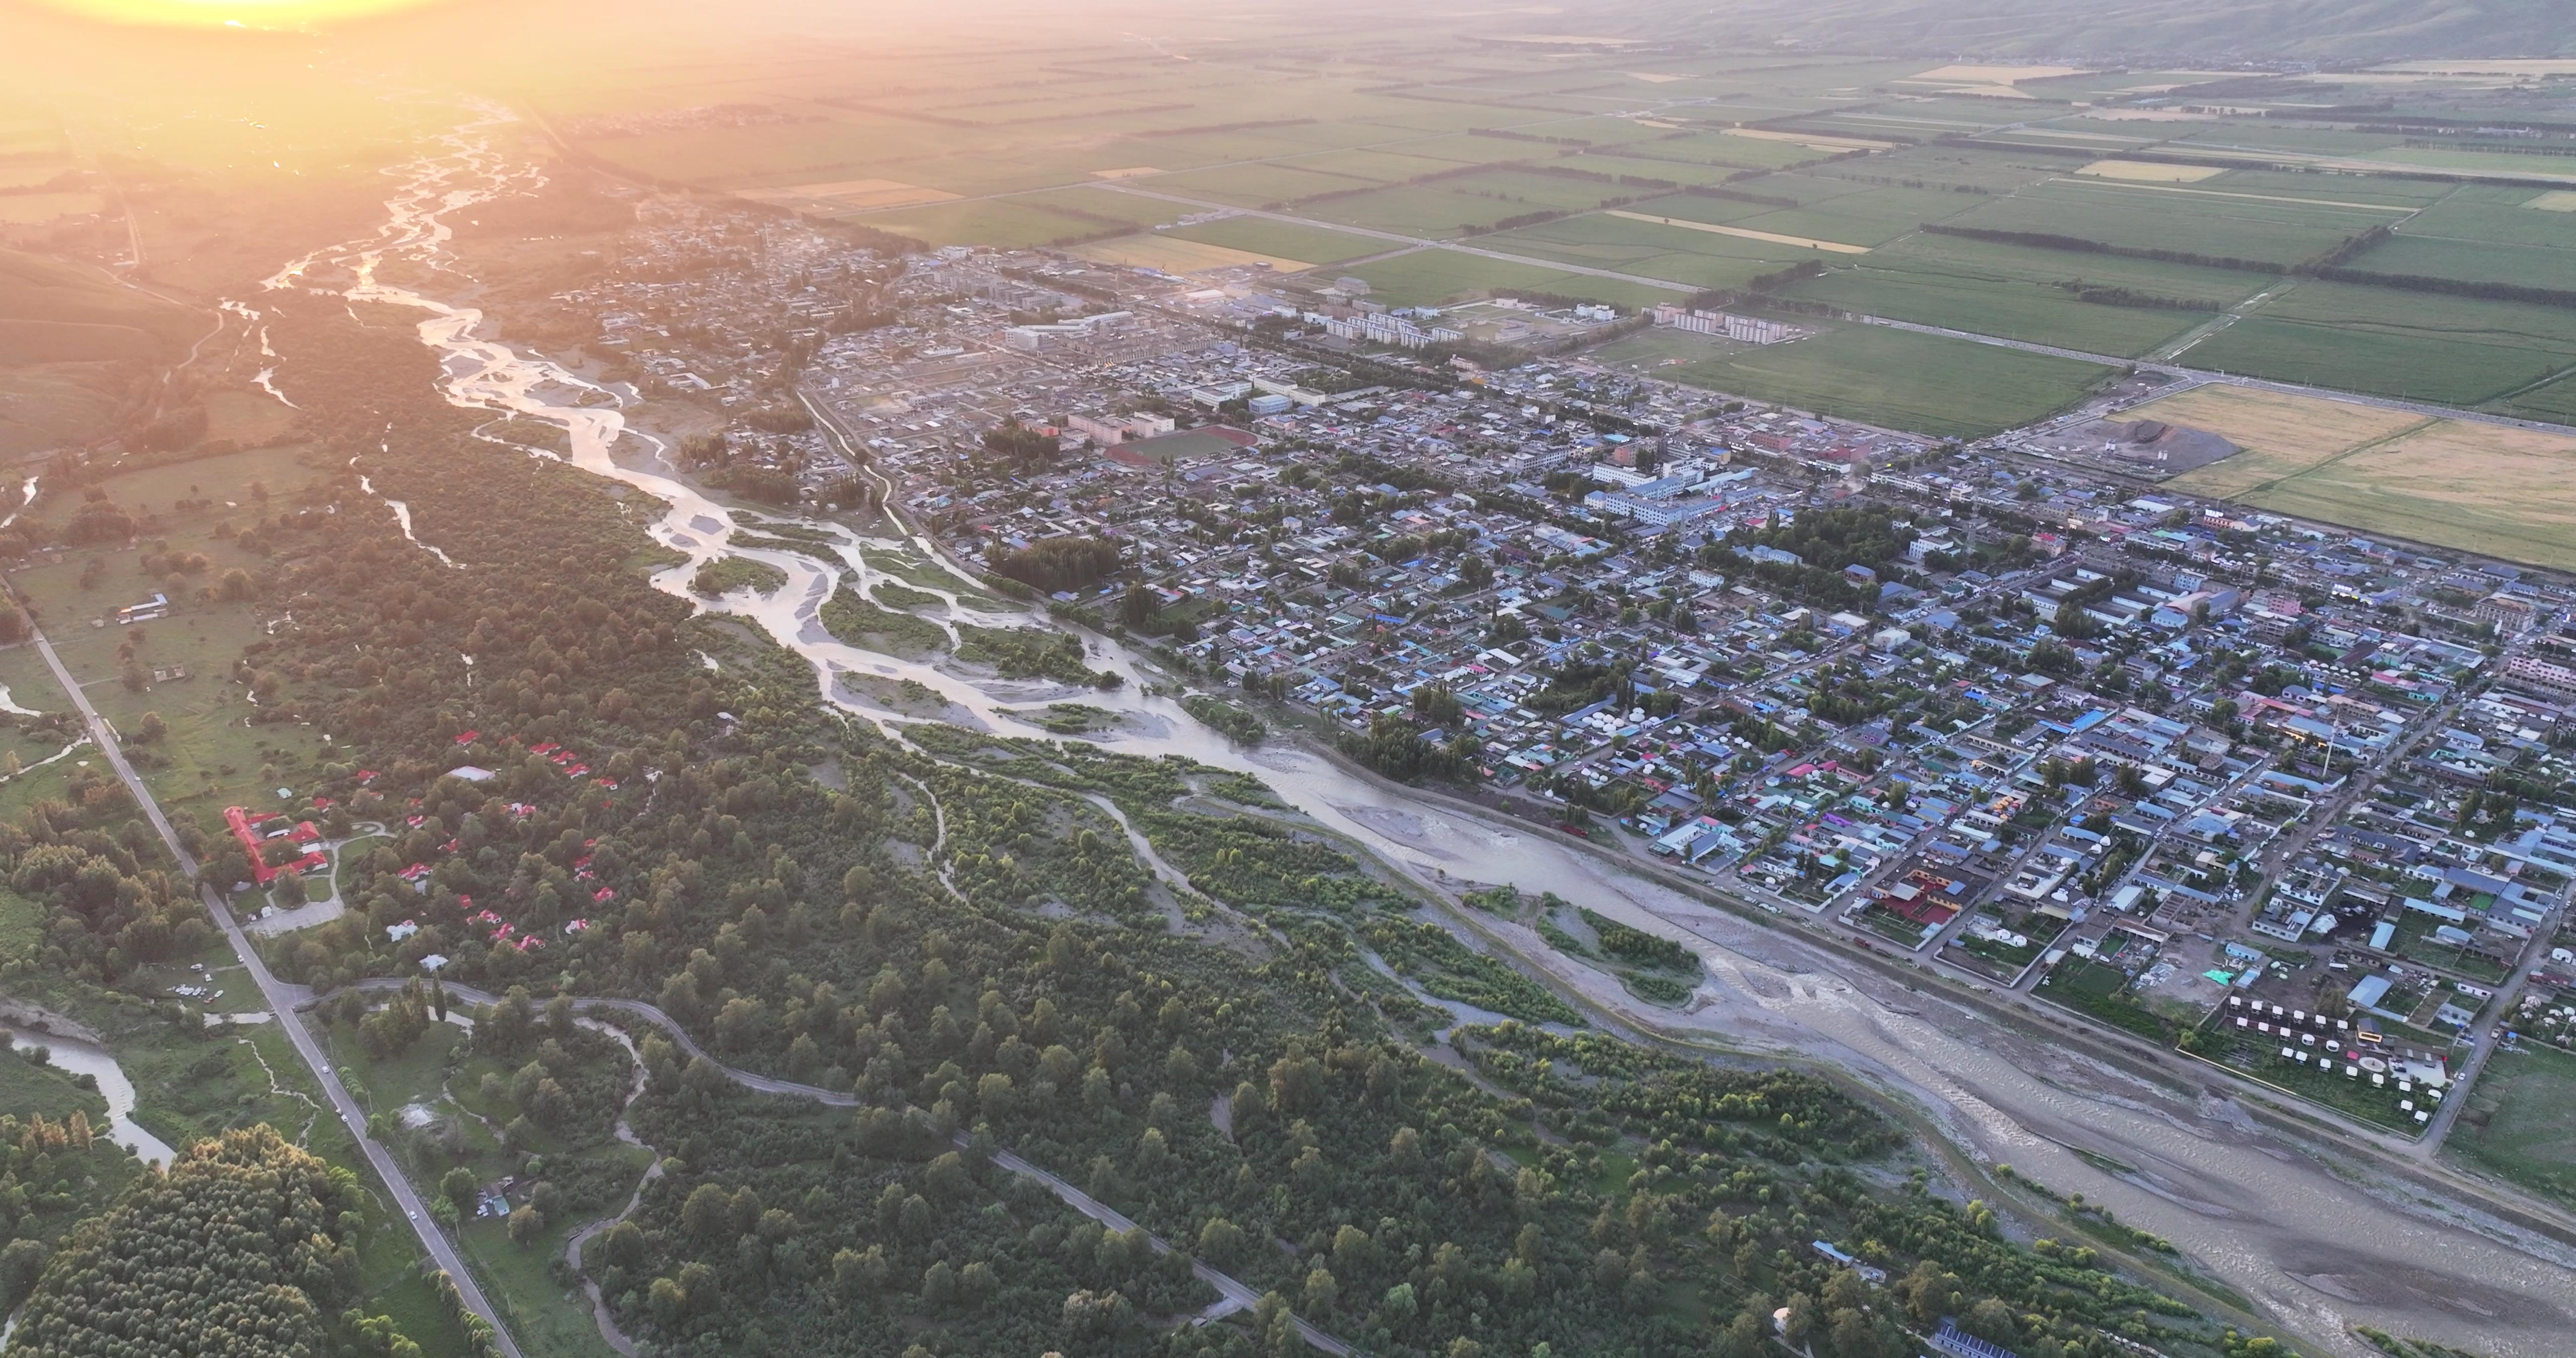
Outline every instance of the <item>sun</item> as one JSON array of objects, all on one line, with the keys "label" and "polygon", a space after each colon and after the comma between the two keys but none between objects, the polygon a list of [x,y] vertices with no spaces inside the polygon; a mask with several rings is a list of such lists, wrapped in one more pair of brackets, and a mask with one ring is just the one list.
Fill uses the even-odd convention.
[{"label": "sun", "polygon": [[100,21],[125,25],[264,29],[303,28],[335,21],[368,17],[423,6],[436,0],[43,0],[55,8]]}]

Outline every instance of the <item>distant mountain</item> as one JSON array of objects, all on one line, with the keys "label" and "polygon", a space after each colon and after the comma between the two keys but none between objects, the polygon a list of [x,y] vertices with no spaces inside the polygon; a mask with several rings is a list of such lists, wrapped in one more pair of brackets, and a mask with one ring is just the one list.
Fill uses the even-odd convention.
[{"label": "distant mountain", "polygon": [[1855,50],[1935,54],[2280,58],[2342,62],[2427,57],[2576,57],[2576,0],[2163,0],[1744,0],[1715,9],[1701,2],[1676,6],[1662,35],[1680,32],[1722,40],[1788,41]]}]

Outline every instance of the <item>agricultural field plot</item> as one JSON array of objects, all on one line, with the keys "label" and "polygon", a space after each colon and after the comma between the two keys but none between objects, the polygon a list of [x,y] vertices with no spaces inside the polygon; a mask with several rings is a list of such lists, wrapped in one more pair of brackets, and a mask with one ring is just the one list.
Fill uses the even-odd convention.
[{"label": "agricultural field plot", "polygon": [[1549,162],[1581,170],[1633,179],[1659,180],[1672,185],[1706,185],[1719,183],[1740,172],[1723,167],[1683,161],[1648,159],[1617,152],[1588,153],[1577,157]]},{"label": "agricultural field plot", "polygon": [[1731,170],[1774,171],[1803,165],[1827,158],[1836,152],[1819,150],[1796,141],[1741,136],[1719,131],[1666,136],[1624,148],[1622,153],[1648,159],[1683,161],[1725,167]]},{"label": "agricultural field plot", "polygon": [[2566,309],[2307,281],[2189,351],[2193,365],[2308,384],[2466,406],[2498,400],[2562,371],[2576,352],[2576,316]]},{"label": "agricultural field plot", "polygon": [[1015,198],[973,201],[870,215],[864,219],[868,225],[937,244],[979,244],[1004,249],[1021,249],[1095,236],[1106,229],[1101,221],[1074,216]]},{"label": "agricultural field plot", "polygon": [[1160,233],[1146,233],[1073,246],[1070,252],[1080,258],[1112,264],[1153,269],[1172,274],[1184,274],[1249,265],[1264,265],[1279,273],[1299,272],[1315,267],[1318,261],[1241,250]]},{"label": "agricultural field plot", "polygon": [[2397,169],[2425,168],[2456,172],[2479,178],[2551,181],[2576,184],[2576,164],[2562,158],[2542,158],[2501,151],[2489,152],[2470,149],[2400,147],[2371,154],[2362,162]]},{"label": "agricultural field plot", "polygon": [[2465,421],[2442,420],[2342,401],[2211,384],[2135,407],[2126,415],[2214,431],[2247,451],[2176,477],[2175,488],[2377,533],[2545,565],[2576,565],[2576,436]]},{"label": "agricultural field plot", "polygon": [[2232,121],[2194,127],[2178,133],[2176,150],[2197,150],[2197,142],[2214,142],[2230,149],[2253,147],[2266,151],[2279,151],[2331,156],[2365,156],[2399,147],[2406,138],[2398,134],[2319,126],[2283,125],[2264,120],[2257,122]]},{"label": "agricultural field plot", "polygon": [[2074,173],[2081,176],[2147,183],[2197,183],[2228,172],[2224,168],[2115,158],[2095,161],[2078,168]]},{"label": "agricultural field plot", "polygon": [[2498,413],[2568,425],[2576,425],[2576,366],[2567,371],[2488,403],[2488,408]]},{"label": "agricultural field plot", "polygon": [[2335,204],[2416,209],[2436,202],[2457,191],[2454,185],[2347,173],[2290,172],[2258,169],[2231,169],[2194,187],[2205,193],[2222,193],[2295,200],[2313,200]]},{"label": "agricultural field plot", "polygon": [[1371,299],[1393,306],[1429,306],[1488,294],[1496,288],[1513,288],[1585,297],[1621,306],[1640,307],[1681,297],[1683,289],[1670,290],[1549,269],[1545,265],[1493,259],[1449,250],[1425,248],[1351,268],[1348,272],[1372,284]]},{"label": "agricultural field plot", "polygon": [[2423,416],[2336,400],[2223,384],[2208,384],[2130,408],[2123,418],[2152,420],[2214,432],[2246,451],[2186,473],[2173,482],[2176,488],[2217,498],[2238,498],[2251,489],[2303,472],[2365,443],[2384,439],[2427,422]]},{"label": "agricultural field plot", "polygon": [[1013,201],[1093,221],[1101,227],[1123,224],[1148,227],[1174,222],[1196,210],[1186,205],[1102,188],[1077,187],[1016,196]]},{"label": "agricultural field plot", "polygon": [[2472,188],[2439,202],[2404,223],[2393,238],[2351,261],[2351,267],[2382,273],[2420,275],[2531,287],[2576,290],[2576,217],[2554,210],[2533,210],[2532,203],[2546,203],[2553,195],[2528,189]]},{"label": "agricultural field plot", "polygon": [[[1778,210],[1755,217],[1736,219],[1732,224],[1792,236],[1805,236],[1867,246],[1879,246],[1918,230],[1923,222],[1942,222],[1974,209],[1984,200],[1971,195],[1896,187],[1874,187],[1840,195],[1804,208]],[[1773,192],[1779,176],[1756,184],[1755,191]]]},{"label": "agricultural field plot", "polygon": [[2212,317],[2214,312],[2103,305],[2084,301],[2066,288],[1988,275],[1884,267],[1872,261],[1832,270],[1791,290],[1794,296],[1856,312],[2097,353],[2134,357],[2149,353]]},{"label": "agricultural field plot", "polygon": [[2369,445],[2248,493],[2249,502],[2277,511],[2452,548],[2562,569],[2576,566],[2576,436],[2463,421],[2436,421],[2387,441]]},{"label": "agricultural field plot", "polygon": [[1664,376],[1663,369],[1683,364],[1706,361],[1753,347],[1718,336],[1703,335],[1666,327],[1656,327],[1630,334],[1587,352],[1587,359],[1604,367],[1649,376]]},{"label": "agricultural field plot", "polygon": [[1604,213],[1546,223],[1505,234],[1479,238],[1478,247],[1667,280],[1694,288],[1734,287],[1815,254],[1807,247],[1720,234],[1717,229],[1699,229]]},{"label": "agricultural field plot", "polygon": [[1312,264],[1332,264],[1397,248],[1397,243],[1320,228],[1256,217],[1237,217],[1172,229],[1162,234],[1173,239],[1192,241],[1275,258],[1305,260]]},{"label": "agricultural field plot", "polygon": [[2287,267],[2316,256],[2390,219],[2388,211],[2311,203],[2293,203],[2175,191],[2189,186],[2067,178],[2049,181],[1983,202],[1950,223],[1964,228],[2062,236],[2123,248],[2184,251],[2197,256],[2245,260]]},{"label": "agricultural field plot", "polygon": [[1992,279],[2000,282],[2055,285],[2080,283],[2090,287],[2121,289],[2147,297],[2191,304],[2178,309],[2208,311],[2226,309],[2273,285],[2278,279],[2264,274],[2117,256],[2063,251],[1927,233],[1921,233],[1873,251],[1866,262],[1872,268],[1901,270],[1966,279]]},{"label": "agricultural field plot", "polygon": [[1265,207],[1315,195],[1370,187],[1370,180],[1266,163],[1230,165],[1181,173],[1164,174],[1141,180],[1141,186],[1235,206]]},{"label": "agricultural field plot", "polygon": [[1616,187],[1575,179],[1498,170],[1422,185],[1402,185],[1354,197],[1301,205],[1300,214],[1328,221],[1431,238],[1450,238],[1510,217],[1541,211],[1584,211],[1620,193]]},{"label": "agricultural field plot", "polygon": [[1979,148],[1941,145],[1907,148],[1862,158],[1816,165],[1801,172],[1802,177],[1819,180],[1838,180],[1958,193],[1967,201],[1974,201],[1973,195],[2002,193],[2066,173],[2067,161],[2052,156]]},{"label": "agricultural field plot", "polygon": [[1846,325],[1788,344],[1754,348],[1666,370],[1674,380],[1730,394],[1935,437],[1976,438],[2037,421],[2076,402],[2117,371],[2103,366],[1965,341],[1865,325]]},{"label": "agricultural field plot", "polygon": [[2470,1101],[2443,1145],[2447,1156],[2564,1203],[2576,1206],[2576,1125],[2566,1114],[2576,1102],[2576,1056],[2537,1043],[2496,1052],[2471,1088]]},{"label": "agricultural field plot", "polygon": [[[1393,184],[1424,176],[1456,170],[1462,164],[1498,163],[1531,158],[1526,150],[1521,155],[1501,154],[1464,160],[1423,157],[1392,149],[1382,150],[1338,150],[1292,157],[1275,162],[1280,166],[1346,177],[1363,182]],[[1498,142],[1489,144],[1502,148],[1512,144]]]},{"label": "agricultural field plot", "polygon": [[2569,246],[2518,244],[2437,235],[2411,228],[2351,261],[2348,267],[2384,274],[2418,276],[2520,287],[2576,291],[2576,231],[2569,232]]}]

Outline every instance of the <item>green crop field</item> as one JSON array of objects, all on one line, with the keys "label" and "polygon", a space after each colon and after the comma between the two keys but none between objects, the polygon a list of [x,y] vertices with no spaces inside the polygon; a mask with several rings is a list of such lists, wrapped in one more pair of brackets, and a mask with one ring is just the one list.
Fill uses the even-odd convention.
[{"label": "green crop field", "polygon": [[2005,285],[2078,283],[2125,290],[2159,298],[2208,304],[2203,309],[2223,308],[2248,299],[2278,281],[2278,277],[2256,273],[2110,255],[2075,252],[1922,233],[1876,250],[1862,259],[1844,262],[1879,269],[1963,279],[1991,279]]},{"label": "green crop field", "polygon": [[2496,1052],[2471,1091],[2471,1104],[2461,1115],[2445,1145],[2446,1154],[2471,1166],[2498,1174],[2522,1187],[2576,1207],[2576,1125],[2566,1114],[2576,1099],[2576,1055],[2536,1045],[2523,1050]]},{"label": "green crop field", "polygon": [[2104,354],[2132,357],[2146,354],[2214,316],[2209,312],[2114,306],[2084,302],[2064,288],[1972,274],[1883,269],[1867,263],[1837,270],[1795,287],[1792,295],[1862,313]]},{"label": "green crop field", "polygon": [[1164,235],[1256,253],[1321,264],[1332,264],[1401,247],[1397,243],[1299,224],[1254,217],[1237,217],[1169,230]]},{"label": "green crop field", "polygon": [[1235,206],[1259,207],[1323,193],[1366,188],[1371,181],[1280,165],[1255,164],[1227,166],[1145,178],[1139,186]]},{"label": "green crop field", "polygon": [[[1108,228],[1102,223],[1054,211],[1024,199],[1001,199],[942,204],[871,215],[862,219],[869,225],[935,242],[981,244],[1007,249],[1017,249],[1096,234]],[[1176,216],[1187,210],[1172,204]]]},{"label": "green crop field", "polygon": [[1498,260],[1441,249],[1423,249],[1354,267],[1347,272],[1372,284],[1372,299],[1393,306],[1433,305],[1485,294],[1496,288],[1513,288],[1587,297],[1632,308],[1679,297],[1682,292],[1559,271],[1541,265]]},{"label": "green crop field", "polygon": [[1966,228],[2066,236],[2124,248],[2176,250],[2209,257],[2242,259],[2287,266],[2314,257],[2398,215],[2389,209],[2340,207],[2319,203],[2282,203],[2241,195],[2219,198],[2190,185],[2068,178],[2050,181],[1984,202],[1951,222]]},{"label": "green crop field", "polygon": [[1730,394],[1883,426],[1943,437],[1977,438],[2040,419],[2075,402],[2116,370],[2102,366],[1965,341],[1870,326],[1848,325],[1788,344],[1755,348],[1666,370],[1672,379]]},{"label": "green crop field", "polygon": [[2499,398],[2560,371],[2576,352],[2576,316],[2565,309],[2336,284],[2303,282],[2189,352],[2195,366],[2323,386],[2468,406]]},{"label": "green crop field", "polygon": [[1586,215],[1478,239],[1477,247],[1673,281],[1694,288],[1730,287],[1811,257],[1816,252],[1800,246],[1761,241],[1610,215]]},{"label": "green crop field", "polygon": [[2570,368],[2520,391],[2490,402],[2488,407],[2500,413],[2576,426],[2576,364],[2571,364]]},{"label": "green crop field", "polygon": [[1660,160],[1687,161],[1739,170],[1777,170],[1814,162],[1835,153],[1830,150],[1821,150],[1793,141],[1752,138],[1716,132],[1702,132],[1668,137],[1634,145],[1627,153]]}]

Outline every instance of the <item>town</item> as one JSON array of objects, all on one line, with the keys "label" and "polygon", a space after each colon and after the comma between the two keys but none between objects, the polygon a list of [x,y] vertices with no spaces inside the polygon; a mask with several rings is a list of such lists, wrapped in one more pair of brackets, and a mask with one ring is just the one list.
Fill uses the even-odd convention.
[{"label": "town", "polygon": [[767,213],[653,199],[623,266],[550,304],[601,319],[583,351],[606,374],[711,411],[727,432],[688,440],[682,464],[751,497],[865,513],[890,502],[975,576],[1046,600],[1056,618],[1149,647],[1230,735],[1295,724],[1380,775],[1457,791],[1494,811],[1650,861],[1727,895],[1994,991],[2016,991],[2404,1139],[2438,1134],[2489,1051],[2576,1038],[2576,937],[2559,932],[2576,855],[2576,638],[2566,580],[2179,493],[2061,432],[2158,388],[2144,371],[2047,428],[1962,446],[1746,402],[1590,360],[1593,345],[1650,330],[1681,343],[1795,344],[1795,324],[1730,313],[1727,295],[1642,311],[1513,294],[1439,311],[1381,307],[1358,278],[1272,277],[1263,265],[1178,277],[1033,251],[906,248]]}]

